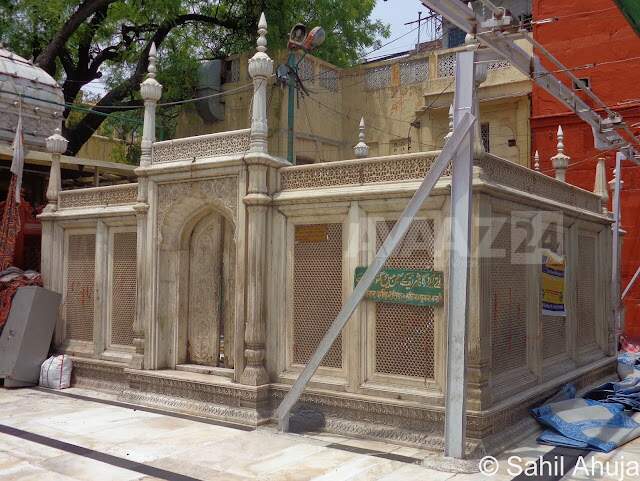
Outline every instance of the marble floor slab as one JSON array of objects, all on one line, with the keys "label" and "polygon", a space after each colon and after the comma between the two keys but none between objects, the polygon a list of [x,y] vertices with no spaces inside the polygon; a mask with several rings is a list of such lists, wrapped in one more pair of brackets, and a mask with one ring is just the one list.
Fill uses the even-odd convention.
[{"label": "marble floor slab", "polygon": [[[533,479],[514,476],[515,465],[523,467],[553,453],[551,447],[537,445],[533,436],[496,457],[498,465],[494,475],[458,474],[425,468],[419,461],[434,453],[416,448],[322,433],[304,435],[281,433],[269,426],[249,431],[208,421],[178,417],[168,413],[149,412],[130,407],[108,404],[108,399],[97,394],[90,400],[91,391],[73,389],[65,390],[66,395],[35,389],[7,390],[0,388],[0,481],[137,481],[141,480],[196,481],[499,481]],[[605,463],[640,462],[640,439],[610,454],[591,453],[586,459]],[[580,472],[567,474],[562,481],[640,479]]]}]

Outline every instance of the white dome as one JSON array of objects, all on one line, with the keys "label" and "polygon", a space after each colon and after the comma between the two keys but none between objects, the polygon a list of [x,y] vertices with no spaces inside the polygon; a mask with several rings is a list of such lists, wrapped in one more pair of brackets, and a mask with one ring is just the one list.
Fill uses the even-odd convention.
[{"label": "white dome", "polygon": [[44,151],[46,138],[54,133],[55,128],[61,128],[64,99],[61,88],[55,80],[46,72],[29,61],[11,52],[0,45],[0,110],[2,114],[0,118],[0,143],[12,143],[15,134],[15,130],[18,120],[19,102],[21,98],[24,137],[27,148],[36,148]]}]

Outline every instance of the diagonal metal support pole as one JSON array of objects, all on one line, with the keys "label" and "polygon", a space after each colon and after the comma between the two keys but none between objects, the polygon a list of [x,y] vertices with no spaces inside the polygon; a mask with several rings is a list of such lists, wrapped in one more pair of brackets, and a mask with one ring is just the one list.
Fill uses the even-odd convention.
[{"label": "diagonal metal support pole", "polygon": [[[451,235],[449,261],[448,310],[447,335],[447,358],[445,402],[445,456],[462,459],[465,454],[465,400],[468,315],[469,265],[471,238],[472,180],[474,133],[472,130],[464,139],[452,164],[451,221]],[[456,68],[456,80],[454,104],[454,131],[464,115],[477,115],[475,97],[475,49],[457,53]]]},{"label": "diagonal metal support pole", "polygon": [[367,291],[389,257],[407,232],[412,222],[450,161],[469,136],[476,118],[470,113],[466,113],[460,120],[454,130],[453,135],[446,144],[412,198],[377,253],[372,263],[367,269],[324,336],[315,352],[281,403],[276,411],[280,431],[287,431],[290,412],[299,399],[303,391],[351,316],[364,297]]},{"label": "diagonal metal support pole", "polygon": [[640,266],[639,266],[634,275],[626,287],[621,297],[621,299],[623,302],[629,292],[635,284],[637,280],[640,275]]}]

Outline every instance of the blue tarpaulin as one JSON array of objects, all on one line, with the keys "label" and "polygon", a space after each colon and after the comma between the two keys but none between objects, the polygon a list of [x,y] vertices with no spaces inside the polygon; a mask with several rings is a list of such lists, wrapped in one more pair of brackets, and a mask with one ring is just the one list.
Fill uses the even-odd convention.
[{"label": "blue tarpaulin", "polygon": [[640,436],[640,368],[638,355],[623,354],[619,358],[619,371],[626,376],[622,381],[606,383],[588,392],[581,398],[575,398],[575,387],[567,385],[552,399],[542,406],[531,410],[532,415],[547,428],[538,439],[538,443],[559,446],[590,449],[597,451],[608,452]]}]

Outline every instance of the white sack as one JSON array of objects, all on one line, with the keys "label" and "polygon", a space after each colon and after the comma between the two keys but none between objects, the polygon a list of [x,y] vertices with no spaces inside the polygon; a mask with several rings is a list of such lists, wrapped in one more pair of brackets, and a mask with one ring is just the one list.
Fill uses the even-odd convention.
[{"label": "white sack", "polygon": [[60,355],[58,356],[53,356],[44,361],[41,367],[40,374],[39,385],[43,387],[54,389],[61,389],[68,388],[70,385],[72,366],[72,361],[70,357],[66,355]]}]

